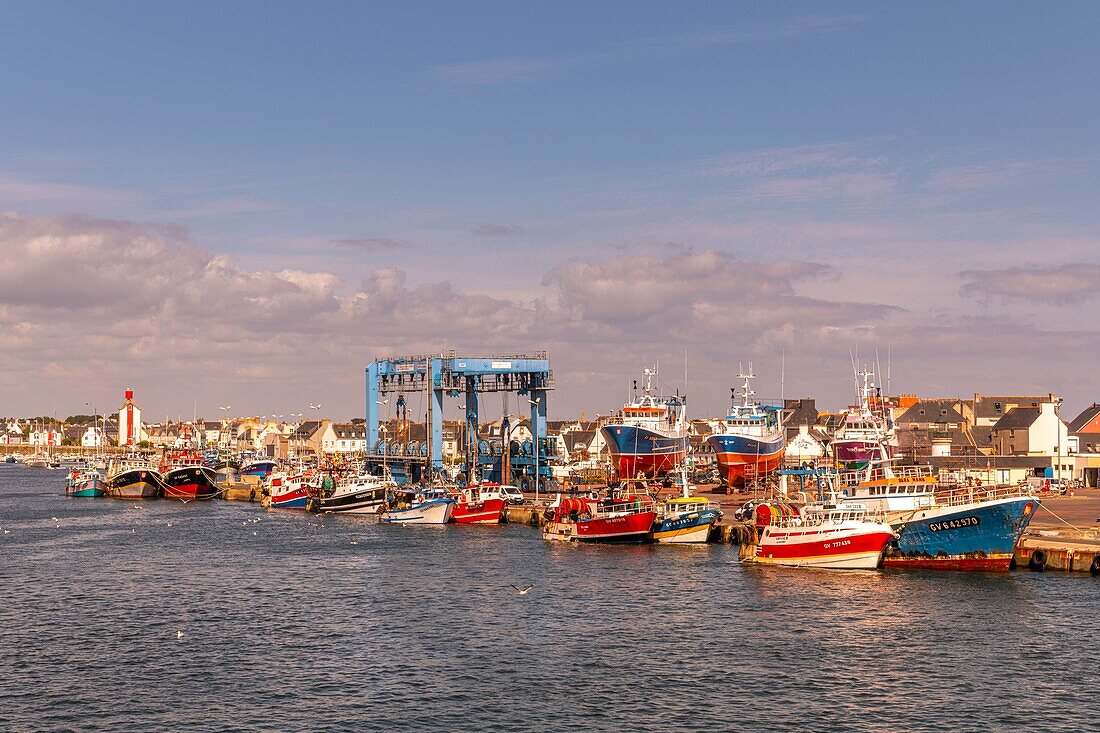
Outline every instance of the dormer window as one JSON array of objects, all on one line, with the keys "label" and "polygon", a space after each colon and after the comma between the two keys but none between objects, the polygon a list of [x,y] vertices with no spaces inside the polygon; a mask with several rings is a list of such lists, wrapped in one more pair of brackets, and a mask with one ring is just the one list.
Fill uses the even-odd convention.
[{"label": "dormer window", "polygon": [[1003,411],[1002,410],[1001,403],[997,402],[995,403],[994,404],[994,411],[999,414]]}]

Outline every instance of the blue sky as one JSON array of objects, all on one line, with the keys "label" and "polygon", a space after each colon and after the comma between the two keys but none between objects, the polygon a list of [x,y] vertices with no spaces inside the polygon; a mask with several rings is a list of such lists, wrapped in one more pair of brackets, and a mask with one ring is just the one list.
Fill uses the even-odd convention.
[{"label": "blue sky", "polygon": [[[637,364],[688,352],[698,364],[703,405],[720,412],[732,360],[755,358],[773,369],[781,351],[798,390],[841,404],[849,392],[846,350],[894,344],[907,390],[936,394],[1021,390],[1058,391],[1082,403],[1096,398],[1100,383],[1091,375],[1097,255],[1099,9],[1092,3],[986,3],[464,4],[408,5],[236,3],[44,3],[6,4],[0,31],[0,74],[7,101],[0,119],[0,210],[40,222],[63,252],[86,252],[64,217],[79,213],[99,223],[78,226],[86,240],[134,223],[137,240],[110,250],[123,258],[155,227],[171,227],[158,246],[194,250],[184,269],[225,261],[227,283],[291,270],[285,303],[309,290],[308,324],[221,323],[250,339],[280,340],[297,327],[351,340],[317,365],[297,357],[277,371],[300,370],[294,389],[322,394],[356,413],[360,361],[386,349],[422,348],[443,340],[458,348],[554,349],[561,354],[562,411],[609,409]],[[113,393],[119,380],[143,380],[166,410],[197,392],[240,394],[245,405],[267,401],[271,385],[224,377],[255,354],[192,355],[212,376],[180,384],[171,361],[111,357],[126,346],[118,313],[75,314],[103,319],[80,330],[103,334],[88,388]],[[30,335],[74,307],[63,299],[37,313],[10,297],[0,321],[27,337],[9,346],[8,370],[71,382],[64,357]],[[609,304],[658,302],[613,277],[640,262],[674,304],[692,303],[679,320],[649,313],[649,323]],[[699,290],[694,269],[664,277],[682,252],[719,255],[729,281]],[[151,300],[152,319],[140,325],[147,353],[174,347],[178,313]],[[827,270],[781,278],[777,289],[741,289],[742,279],[773,262],[822,264]],[[401,307],[415,299],[426,314],[454,308],[464,323],[432,330]],[[353,304],[399,280],[382,310],[351,314]],[[34,258],[28,225],[9,227],[7,249]],[[245,289],[225,310],[240,313],[256,298]],[[379,335],[371,325],[379,314],[403,326]],[[1011,339],[1032,346],[1031,359],[1004,348]],[[0,278],[30,282],[17,261]],[[188,303],[213,301],[209,292],[180,292]],[[0,393],[4,402],[29,410],[27,397]],[[466,297],[487,299],[472,315],[463,312]],[[73,277],[96,277],[92,257]],[[928,370],[925,353],[954,366]],[[62,403],[78,397],[72,388],[52,391]],[[284,356],[264,353],[256,374]],[[219,298],[233,288],[210,281]]]}]

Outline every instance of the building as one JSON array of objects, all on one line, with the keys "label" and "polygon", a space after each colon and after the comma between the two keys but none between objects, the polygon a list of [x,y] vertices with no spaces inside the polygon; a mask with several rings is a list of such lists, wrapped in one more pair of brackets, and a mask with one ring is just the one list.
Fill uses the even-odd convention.
[{"label": "building", "polygon": [[343,453],[361,453],[366,452],[366,429],[365,424],[335,424],[331,426],[332,436],[331,440],[332,444],[331,450],[326,449],[326,452]]},{"label": "building", "polygon": [[87,426],[79,437],[79,443],[82,447],[99,449],[106,446],[107,440],[103,430],[97,426]]},{"label": "building", "polygon": [[133,399],[134,392],[132,388],[126,388],[124,395],[124,402],[119,409],[118,416],[119,433],[118,440],[118,446],[134,446],[141,442],[142,438],[141,410],[134,404]]}]

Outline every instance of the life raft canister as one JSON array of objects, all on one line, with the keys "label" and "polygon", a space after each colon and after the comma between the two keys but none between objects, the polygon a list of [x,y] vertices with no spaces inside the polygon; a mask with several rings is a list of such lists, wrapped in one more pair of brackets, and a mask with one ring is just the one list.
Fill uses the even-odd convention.
[{"label": "life raft canister", "polygon": [[767,526],[771,523],[773,511],[769,505],[765,504],[761,504],[755,508],[755,522],[756,526],[761,527]]}]

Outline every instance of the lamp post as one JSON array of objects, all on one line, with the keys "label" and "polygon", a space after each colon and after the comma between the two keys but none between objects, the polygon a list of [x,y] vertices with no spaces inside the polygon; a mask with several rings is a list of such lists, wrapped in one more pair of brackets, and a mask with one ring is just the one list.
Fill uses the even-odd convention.
[{"label": "lamp post", "polygon": [[[535,505],[538,506],[540,486],[539,461],[539,456],[540,450],[538,432],[537,416],[532,421],[533,442],[535,482]],[[528,399],[529,403],[537,408],[540,404],[540,399],[533,400]]]}]

